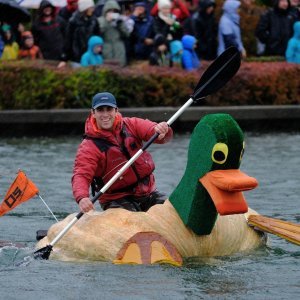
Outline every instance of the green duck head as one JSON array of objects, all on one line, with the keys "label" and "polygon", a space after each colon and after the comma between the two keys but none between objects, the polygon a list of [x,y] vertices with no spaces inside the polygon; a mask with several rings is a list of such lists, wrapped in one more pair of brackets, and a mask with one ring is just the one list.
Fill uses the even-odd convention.
[{"label": "green duck head", "polygon": [[228,114],[210,114],[202,118],[195,128],[191,136],[189,147],[187,164],[185,172],[180,182],[173,192],[170,197],[170,201],[177,211],[186,226],[190,228],[198,235],[210,234],[217,218],[218,214],[224,215],[242,213],[247,212],[248,208],[242,192],[256,187],[258,183],[255,178],[250,177],[239,170],[244,151],[245,146],[243,133],[236,121]]}]

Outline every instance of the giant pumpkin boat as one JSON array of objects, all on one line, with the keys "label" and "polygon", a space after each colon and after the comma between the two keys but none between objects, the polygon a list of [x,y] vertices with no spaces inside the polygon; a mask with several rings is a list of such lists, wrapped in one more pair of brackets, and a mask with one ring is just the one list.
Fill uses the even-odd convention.
[{"label": "giant pumpkin boat", "polygon": [[[244,152],[245,145],[243,132],[233,118],[226,114],[212,114],[202,118],[192,133],[189,146],[186,170],[181,180],[164,204],[155,205],[146,212],[133,212],[122,209],[109,209],[103,212],[92,211],[84,215],[80,220],[54,247],[50,258],[60,260],[81,260],[110,261],[116,263],[146,264],[163,262],[181,266],[184,259],[195,257],[201,257],[222,256],[254,249],[266,243],[265,234],[249,226],[247,222],[248,216],[258,214],[249,208],[242,192],[255,188],[258,184],[255,178],[249,176],[239,170]],[[37,248],[46,246],[74,217],[73,213],[60,222],[51,226],[46,237],[37,244]]]}]

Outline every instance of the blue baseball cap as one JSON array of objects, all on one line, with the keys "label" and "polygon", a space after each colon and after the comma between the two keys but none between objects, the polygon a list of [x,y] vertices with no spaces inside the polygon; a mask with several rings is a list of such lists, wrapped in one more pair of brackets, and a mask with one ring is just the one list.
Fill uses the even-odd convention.
[{"label": "blue baseball cap", "polygon": [[102,92],[104,93],[98,93],[93,97],[92,102],[92,108],[95,109],[101,106],[108,106],[112,107],[117,108],[117,103],[115,97],[111,93],[107,92]]},{"label": "blue baseball cap", "polygon": [[141,1],[134,3],[134,7],[142,6],[142,7],[146,8],[147,6],[145,2]]}]

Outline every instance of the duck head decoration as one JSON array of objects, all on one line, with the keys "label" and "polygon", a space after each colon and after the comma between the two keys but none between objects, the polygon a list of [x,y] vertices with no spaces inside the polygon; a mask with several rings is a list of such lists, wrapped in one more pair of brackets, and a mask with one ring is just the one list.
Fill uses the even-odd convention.
[{"label": "duck head decoration", "polygon": [[243,133],[236,121],[229,114],[212,114],[204,116],[194,130],[190,140],[186,170],[179,184],[170,196],[169,199],[184,223],[198,235],[210,235],[218,215],[240,214],[248,212],[248,206],[242,192],[248,190],[255,188],[258,184],[256,179],[247,175],[239,170],[243,155],[245,146]]}]

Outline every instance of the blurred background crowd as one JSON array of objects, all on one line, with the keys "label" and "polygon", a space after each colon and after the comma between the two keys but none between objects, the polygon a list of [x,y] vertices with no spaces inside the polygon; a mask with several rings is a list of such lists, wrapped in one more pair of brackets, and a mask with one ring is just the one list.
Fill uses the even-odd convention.
[{"label": "blurred background crowd", "polygon": [[[177,66],[187,70],[197,69],[201,64],[201,60],[212,60],[230,46],[237,46],[243,58],[247,58],[247,50],[243,43],[243,32],[240,25],[241,19],[240,10],[242,5],[250,7],[253,0],[229,0],[216,2],[212,0],[120,0],[100,0],[96,3],[92,0],[31,1],[0,0],[0,60],[39,59],[56,61],[58,69],[69,65],[73,67],[96,66],[108,62],[113,62],[122,66],[141,61],[153,65],[169,67]],[[270,7],[265,7],[259,11],[258,21],[253,32],[255,47],[257,56],[280,56],[292,63],[300,63],[300,0],[275,0]],[[252,14],[257,12],[248,10]]]}]

